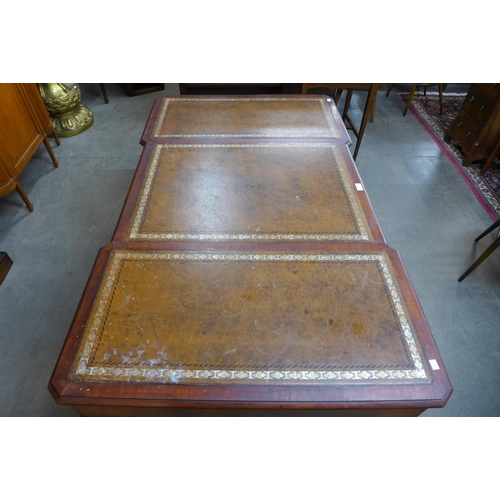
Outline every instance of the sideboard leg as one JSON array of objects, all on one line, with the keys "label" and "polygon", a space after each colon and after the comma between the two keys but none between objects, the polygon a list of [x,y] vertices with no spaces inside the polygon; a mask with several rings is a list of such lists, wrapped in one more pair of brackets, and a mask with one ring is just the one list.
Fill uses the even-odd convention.
[{"label": "sideboard leg", "polygon": [[56,169],[59,165],[57,160],[54,154],[49,141],[47,137],[46,136],[43,142],[52,160],[54,167],[56,167]]},{"label": "sideboard leg", "polygon": [[29,200],[26,194],[19,181],[17,179],[16,181],[16,189],[18,193],[21,197],[25,203],[29,211],[33,212],[34,211],[34,207],[33,206]]},{"label": "sideboard leg", "polygon": [[58,146],[60,146],[60,140],[55,130],[54,130],[52,134],[53,138],[54,138],[57,145]]}]

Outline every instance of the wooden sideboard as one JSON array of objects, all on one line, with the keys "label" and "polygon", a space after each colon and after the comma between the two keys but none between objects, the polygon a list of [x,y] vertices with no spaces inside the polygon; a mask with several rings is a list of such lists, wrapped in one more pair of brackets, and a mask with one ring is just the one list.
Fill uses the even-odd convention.
[{"label": "wooden sideboard", "polygon": [[488,169],[499,152],[500,136],[500,84],[492,83],[476,83],[471,85],[470,89],[456,118],[452,123],[445,136],[447,142],[452,138],[458,142],[464,155],[463,165],[468,166],[475,161],[486,160],[480,173],[482,174]]},{"label": "wooden sideboard", "polygon": [[58,163],[55,157],[48,139],[49,134],[54,137],[58,146],[60,142],[51,123],[50,117],[41,98],[36,84],[0,84],[0,197],[8,194],[14,190],[18,192],[29,210],[33,212],[33,207],[18,179],[35,152],[43,142],[52,160],[54,166],[58,167]]}]

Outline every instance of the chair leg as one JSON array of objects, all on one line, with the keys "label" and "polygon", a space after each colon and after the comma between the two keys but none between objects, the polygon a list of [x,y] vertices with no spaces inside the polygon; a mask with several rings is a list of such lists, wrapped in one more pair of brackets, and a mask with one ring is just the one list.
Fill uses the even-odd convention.
[{"label": "chair leg", "polygon": [[393,85],[393,83],[389,84],[388,85],[388,89],[386,95],[387,98],[389,94],[392,89]]},{"label": "chair leg", "polygon": [[356,144],[355,150],[353,156],[354,161],[357,156],[361,143],[368,120],[370,113],[370,111],[373,107],[374,100],[376,96],[377,88],[377,84],[373,84],[369,91],[365,105],[362,120],[357,139]]},{"label": "chair leg", "polygon": [[492,231],[496,228],[500,226],[500,218],[490,226],[482,233],[474,240],[477,242]]},{"label": "chair leg", "polygon": [[109,102],[106,91],[105,86],[103,83],[98,84],[100,85],[101,91],[102,91],[105,103],[108,104]]},{"label": "chair leg", "polygon": [[439,85],[439,100],[440,110],[440,114],[442,114],[443,108],[443,85],[441,82]]},{"label": "chair leg", "polygon": [[342,118],[345,120],[348,114],[348,112],[353,93],[353,89],[348,89],[344,106],[343,114]]},{"label": "chair leg", "polygon": [[[370,122],[374,122],[375,113],[376,103],[377,93],[375,93],[375,98],[374,98],[369,111],[369,118]],[[377,90],[378,92],[378,87]]]},{"label": "chair leg", "polygon": [[338,105],[339,102],[342,94],[343,93],[343,89],[336,89],[333,96],[335,104]]},{"label": "chair leg", "polygon": [[404,111],[403,116],[405,116],[408,110],[412,99],[417,88],[417,84],[414,84],[412,88]]},{"label": "chair leg", "polygon": [[500,237],[497,238],[483,253],[465,272],[458,280],[460,282],[466,277],[484,261],[496,248],[500,247]]}]

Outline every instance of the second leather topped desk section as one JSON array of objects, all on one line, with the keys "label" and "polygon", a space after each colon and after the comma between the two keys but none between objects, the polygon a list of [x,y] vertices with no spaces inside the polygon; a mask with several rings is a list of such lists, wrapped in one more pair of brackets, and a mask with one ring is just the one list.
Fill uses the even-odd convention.
[{"label": "second leather topped desk section", "polygon": [[114,238],[124,240],[171,241],[211,241],[244,242],[253,241],[316,242],[320,241],[355,242],[385,242],[371,207],[353,163],[347,161],[342,147],[334,143],[289,143],[276,143],[148,144],[136,174]]}]

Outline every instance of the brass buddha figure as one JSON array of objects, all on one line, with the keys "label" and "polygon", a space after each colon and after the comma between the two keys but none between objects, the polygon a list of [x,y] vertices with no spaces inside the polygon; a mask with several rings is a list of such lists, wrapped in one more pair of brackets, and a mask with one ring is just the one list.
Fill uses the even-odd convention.
[{"label": "brass buddha figure", "polygon": [[92,126],[94,119],[91,111],[85,105],[81,103],[81,92],[78,84],[72,83],[44,83],[38,84],[42,98],[46,106],[57,134],[61,137],[68,137],[76,135],[86,130]]}]

